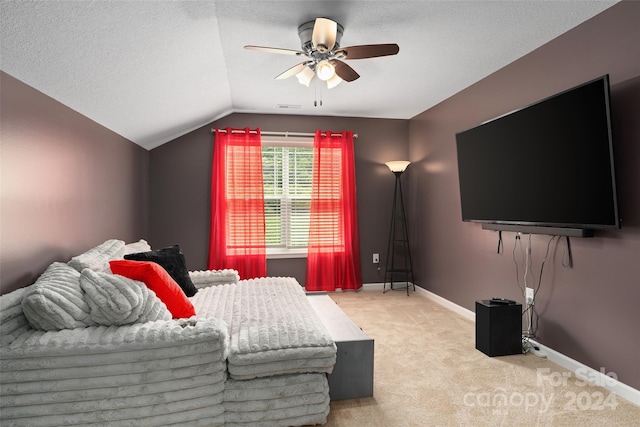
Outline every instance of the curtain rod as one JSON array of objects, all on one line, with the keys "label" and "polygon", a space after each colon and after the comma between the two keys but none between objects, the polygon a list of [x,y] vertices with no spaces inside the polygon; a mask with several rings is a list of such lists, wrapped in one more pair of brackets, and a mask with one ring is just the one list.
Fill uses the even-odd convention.
[{"label": "curtain rod", "polygon": [[[268,136],[273,136],[294,137],[314,137],[316,133],[304,132],[299,132],[277,131],[261,131],[261,135]],[[244,133],[244,130],[233,130],[232,133]],[[219,129],[220,132],[226,133],[226,129]],[[211,128],[211,133],[215,133],[215,128]],[[353,138],[358,138],[358,134],[353,134]],[[256,133],[256,131],[251,130],[250,133]],[[324,132],[321,134],[326,135]],[[334,135],[339,135],[338,133]]]}]

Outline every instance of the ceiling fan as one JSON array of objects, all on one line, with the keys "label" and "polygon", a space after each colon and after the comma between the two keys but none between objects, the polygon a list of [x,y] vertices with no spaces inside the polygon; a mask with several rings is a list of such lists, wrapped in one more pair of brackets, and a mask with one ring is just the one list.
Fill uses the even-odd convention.
[{"label": "ceiling fan", "polygon": [[246,45],[245,49],[281,54],[305,57],[305,61],[294,66],[277,76],[276,79],[285,79],[295,75],[300,83],[308,86],[314,76],[326,82],[329,89],[336,87],[342,80],[350,82],[360,78],[359,74],[342,60],[360,59],[394,55],[399,52],[399,46],[395,44],[380,44],[362,45],[340,48],[340,42],[344,29],[342,25],[328,18],[318,18],[313,21],[306,22],[299,26],[298,31],[303,51],[268,47]]}]

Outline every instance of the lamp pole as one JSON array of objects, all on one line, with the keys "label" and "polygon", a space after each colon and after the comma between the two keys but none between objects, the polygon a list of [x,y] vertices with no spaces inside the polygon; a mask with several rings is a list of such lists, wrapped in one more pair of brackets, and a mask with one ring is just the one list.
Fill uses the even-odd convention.
[{"label": "lamp pole", "polygon": [[[405,279],[407,295],[409,295],[409,288],[412,284],[415,292],[415,287],[408,236],[406,216],[401,181],[401,176],[410,162],[406,161],[395,161],[386,163],[389,168],[395,175],[395,184],[392,209],[392,215],[389,236],[384,284],[383,285],[383,293],[387,292],[386,285],[388,281],[390,285],[390,290],[394,290],[393,286],[395,277],[399,276]],[[400,261],[396,256],[397,251],[403,253]]]}]

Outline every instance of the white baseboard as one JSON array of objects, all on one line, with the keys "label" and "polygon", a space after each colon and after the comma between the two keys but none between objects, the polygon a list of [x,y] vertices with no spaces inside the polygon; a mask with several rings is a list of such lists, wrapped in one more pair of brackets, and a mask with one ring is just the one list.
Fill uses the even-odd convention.
[{"label": "white baseboard", "polygon": [[382,290],[384,284],[382,283],[370,283],[366,284],[363,284],[362,290]]},{"label": "white baseboard", "polygon": [[421,287],[417,286],[416,289],[416,293],[420,294],[425,297],[441,305],[470,320],[475,322],[475,312],[471,311],[448,300]]},{"label": "white baseboard", "polygon": [[538,346],[543,354],[551,361],[565,368],[573,373],[579,378],[600,386],[622,398],[640,407],[640,391],[617,380],[607,375],[601,370],[597,370],[587,366],[534,340],[529,340]]},{"label": "white baseboard", "polygon": [[[428,298],[441,305],[472,321],[475,321],[475,314],[474,312],[456,304],[429,291],[416,285],[415,287],[416,293]],[[370,283],[368,284],[363,284],[363,290],[383,290],[384,283]]]},{"label": "white baseboard", "polygon": [[[551,361],[564,368],[570,371],[579,378],[596,384],[624,399],[640,407],[640,391],[617,380],[607,375],[603,372],[587,366],[579,362],[536,341],[531,340],[539,347],[541,352]],[[475,313],[423,288],[416,286],[416,293],[433,301],[446,308],[470,320],[475,322]],[[371,284],[363,285],[363,289],[382,289],[384,284]]]}]

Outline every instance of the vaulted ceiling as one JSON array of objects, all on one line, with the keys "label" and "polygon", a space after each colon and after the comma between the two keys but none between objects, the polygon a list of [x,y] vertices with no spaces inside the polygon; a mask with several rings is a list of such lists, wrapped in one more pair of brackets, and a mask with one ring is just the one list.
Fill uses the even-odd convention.
[{"label": "vaulted ceiling", "polygon": [[[190,1],[18,1],[1,0],[0,45],[0,69],[148,150],[233,112],[410,119],[613,5],[617,1],[234,1],[230,0]],[[341,46],[396,42],[400,47],[399,55],[347,61],[362,76],[353,82],[344,82],[330,91],[315,79],[308,88],[298,83],[295,77],[280,81],[273,78],[302,60],[298,57],[243,50],[246,44],[301,50],[298,26],[317,17],[329,17],[344,26]]]}]

